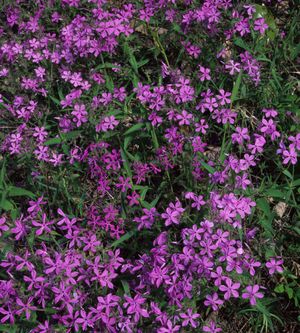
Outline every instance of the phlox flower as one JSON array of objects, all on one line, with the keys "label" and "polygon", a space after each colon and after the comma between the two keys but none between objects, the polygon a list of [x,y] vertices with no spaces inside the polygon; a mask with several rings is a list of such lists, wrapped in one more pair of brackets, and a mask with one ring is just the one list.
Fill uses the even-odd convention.
[{"label": "phlox flower", "polygon": [[170,202],[169,206],[164,213],[161,214],[161,216],[164,220],[165,218],[165,225],[168,226],[172,224],[176,224],[178,225],[180,221],[180,218],[185,209],[184,208],[183,209],[179,200],[177,200],[175,204],[171,203]]},{"label": "phlox flower", "polygon": [[282,264],[283,264],[283,260],[279,258],[280,259],[272,258],[266,263],[266,267],[268,268],[269,272],[269,274],[272,275],[277,272],[280,273],[284,272],[283,271]]},{"label": "phlox flower", "polygon": [[193,313],[193,310],[190,308],[188,308],[186,313],[181,313],[179,314],[182,319],[183,319],[182,326],[184,327],[189,325],[194,328],[196,328],[198,326],[198,322],[195,320],[201,316],[197,313]]},{"label": "phlox flower", "polygon": [[210,321],[209,326],[203,326],[203,332],[213,333],[217,333],[222,332],[222,329],[217,327],[214,321]]},{"label": "phlox flower", "polygon": [[268,25],[266,23],[264,18],[259,18],[254,21],[254,29],[255,31],[259,31],[261,33],[259,34],[264,34],[265,30],[268,29]]},{"label": "phlox flower", "polygon": [[113,130],[119,123],[119,121],[114,118],[116,117],[112,116],[106,116],[108,117],[104,117],[104,119],[96,126],[96,130],[97,132],[101,131],[106,132],[109,130]]},{"label": "phlox flower", "polygon": [[5,226],[6,220],[5,216],[4,218],[3,216],[1,219],[0,217],[0,237],[2,236],[2,232],[4,231],[8,231],[9,229],[9,228],[6,224]]},{"label": "phlox flower", "polygon": [[199,66],[199,78],[201,82],[205,81],[206,80],[211,80],[210,71],[210,69],[208,68],[202,67],[204,66]]},{"label": "phlox flower", "polygon": [[297,162],[297,154],[296,150],[292,147],[290,147],[289,150],[285,150],[282,152],[283,160],[283,164],[288,164],[289,162],[293,165],[295,165]]},{"label": "phlox flower", "polygon": [[256,304],[256,300],[257,298],[260,299],[264,297],[262,293],[260,291],[259,293],[260,287],[259,285],[254,285],[252,286],[250,285],[246,287],[246,292],[243,293],[242,296],[243,299],[249,299],[251,305],[255,305]]}]

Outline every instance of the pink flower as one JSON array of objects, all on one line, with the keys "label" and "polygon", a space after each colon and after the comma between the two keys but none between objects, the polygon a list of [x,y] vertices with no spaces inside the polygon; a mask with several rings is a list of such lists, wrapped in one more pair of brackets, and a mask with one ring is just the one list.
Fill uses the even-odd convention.
[{"label": "pink flower", "polygon": [[184,210],[182,207],[180,202],[178,201],[177,200],[175,204],[171,203],[170,202],[168,209],[167,207],[166,212],[161,214],[162,218],[166,220],[165,223],[166,226],[168,226],[172,224],[179,224],[181,215],[184,211]]},{"label": "pink flower", "polygon": [[220,305],[221,305],[225,302],[220,299],[219,298],[217,293],[213,293],[212,295],[208,295],[206,296],[206,300],[204,301],[204,305],[208,307],[209,306],[211,306],[213,310],[213,311],[217,311]]},{"label": "pink flower", "polygon": [[108,116],[103,119],[96,127],[96,131],[98,132],[101,131],[105,132],[109,130],[113,130],[119,123],[119,121],[115,119],[116,118],[112,115],[113,116]]},{"label": "pink flower", "polygon": [[210,69],[208,68],[202,67],[204,66],[199,66],[199,77],[201,82],[205,81],[206,80],[211,80],[210,71]]},{"label": "pink flower", "polygon": [[284,150],[282,154],[283,156],[283,164],[288,164],[290,161],[294,166],[297,162],[297,154],[294,148],[292,147],[291,146],[289,150]]},{"label": "pink flower", "polygon": [[79,127],[80,127],[82,123],[86,123],[88,121],[87,117],[88,113],[87,112],[84,104],[75,104],[74,106],[74,110],[70,113],[73,115],[74,115],[73,121],[76,122],[76,126]]},{"label": "pink flower", "polygon": [[5,216],[4,218],[3,216],[1,219],[0,217],[0,237],[2,236],[2,232],[4,231],[8,231],[9,229],[9,228],[6,224],[5,226],[6,220]]},{"label": "pink flower", "polygon": [[235,62],[232,60],[230,60],[225,66],[225,68],[229,70],[230,75],[234,75],[235,73],[239,73],[240,71],[240,63],[236,62]]},{"label": "pink flower", "polygon": [[187,313],[180,313],[180,316],[183,320],[182,325],[184,327],[189,325],[194,328],[196,328],[198,326],[198,322],[194,320],[198,318],[201,316],[197,313],[193,313],[193,311],[190,307],[187,311]]},{"label": "pink flower", "polygon": [[262,299],[261,298],[265,297],[264,296],[261,292],[259,292],[260,287],[261,286],[257,285],[252,286],[250,285],[246,287],[246,292],[242,294],[242,298],[245,299],[249,299],[251,305],[255,305],[256,303],[256,298]]},{"label": "pink flower", "polygon": [[231,279],[230,278],[226,278],[225,282],[226,284],[226,286],[222,285],[219,286],[219,290],[225,292],[224,297],[225,300],[228,300],[232,296],[236,298],[240,295],[239,294],[236,290],[240,288],[240,283],[233,283]]},{"label": "pink flower", "polygon": [[190,124],[190,120],[194,119],[193,118],[193,115],[189,113],[185,110],[183,110],[182,113],[177,115],[176,118],[179,122],[180,127],[181,126],[184,125],[188,125]]},{"label": "pink flower", "polygon": [[213,333],[217,333],[222,331],[222,329],[217,327],[214,321],[210,321],[209,326],[203,326],[203,331],[206,332]]},{"label": "pink flower", "polygon": [[284,272],[283,271],[283,268],[280,266],[283,264],[283,260],[282,259],[276,260],[276,258],[271,258],[266,264],[266,266],[269,270],[269,274],[272,275],[277,272],[280,273]]},{"label": "pink flower", "polygon": [[36,231],[36,235],[40,236],[41,235],[45,232],[47,233],[51,233],[51,229],[48,227],[54,223],[51,221],[47,221],[46,213],[45,215],[43,212],[42,216],[42,220],[41,222],[34,220],[32,221],[32,225],[39,228]]},{"label": "pink flower", "polygon": [[132,298],[128,296],[124,295],[126,302],[123,304],[124,308],[127,308],[127,313],[130,314],[134,314],[134,318],[135,322],[138,322],[140,317],[149,317],[149,314],[147,310],[143,308],[142,307],[142,303],[143,305],[146,301],[146,299],[137,294],[134,298]]},{"label": "pink flower", "polygon": [[268,27],[269,26],[265,23],[265,19],[263,18],[259,18],[255,20],[254,25],[254,29],[255,31],[259,31],[261,35],[262,34],[263,34]]}]

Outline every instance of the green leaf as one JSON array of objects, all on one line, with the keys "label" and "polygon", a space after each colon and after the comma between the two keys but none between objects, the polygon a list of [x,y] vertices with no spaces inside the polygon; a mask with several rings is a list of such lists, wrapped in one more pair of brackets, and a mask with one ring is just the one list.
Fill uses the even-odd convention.
[{"label": "green leaf", "polygon": [[65,133],[62,134],[62,138],[65,140],[70,140],[78,137],[81,133],[81,131],[79,130],[75,130],[73,131],[72,131]]},{"label": "green leaf", "polygon": [[125,294],[131,296],[129,285],[127,281],[123,280],[121,280],[121,281]]},{"label": "green leaf", "polygon": [[232,103],[237,100],[237,97],[241,83],[242,79],[243,71],[241,70],[238,75],[237,79],[234,85],[231,96],[231,103]]},{"label": "green leaf", "polygon": [[105,85],[107,89],[111,92],[114,90],[114,84],[112,79],[109,75],[105,74]]},{"label": "green leaf", "polygon": [[286,198],[286,194],[281,191],[277,189],[271,189],[273,188],[266,190],[265,193],[266,196],[274,197],[284,199]]},{"label": "green leaf", "polygon": [[132,133],[136,132],[140,130],[144,127],[145,127],[145,123],[138,123],[136,124],[131,127],[126,131],[125,131],[124,135],[126,136]]},{"label": "green leaf", "polygon": [[211,166],[205,162],[203,161],[200,162],[203,167],[211,174],[215,173],[215,169]]},{"label": "green leaf", "polygon": [[46,141],[46,142],[43,144],[47,146],[61,143],[62,141],[62,139],[58,137],[56,138],[52,138]]},{"label": "green leaf", "polygon": [[130,65],[131,65],[133,69],[136,74],[138,73],[138,64],[134,55],[133,51],[130,47],[127,42],[125,42],[123,47],[125,55],[128,57]]},{"label": "green leaf", "polygon": [[129,163],[127,159],[127,157],[123,149],[121,149],[121,155],[124,166],[128,176],[129,176],[131,179],[132,175],[131,169]]},{"label": "green leaf", "polygon": [[2,166],[0,174],[0,184],[1,188],[2,188],[6,187],[4,185],[5,180],[6,168],[6,159],[4,158],[2,162]]},{"label": "green leaf", "polygon": [[147,193],[149,189],[149,187],[147,186],[143,188],[140,194],[141,200],[144,200]]},{"label": "green leaf", "polygon": [[36,195],[30,191],[29,191],[25,189],[13,186],[10,186],[8,190],[8,196],[12,197],[19,196],[24,196],[29,197],[33,199],[37,196]]},{"label": "green leaf", "polygon": [[294,181],[293,180],[292,185],[293,187],[297,187],[300,186],[300,179],[298,179]]},{"label": "green leaf", "polygon": [[259,208],[264,212],[267,217],[271,216],[271,210],[268,202],[265,198],[261,198],[256,201],[258,208]]},{"label": "green leaf", "polygon": [[284,291],[284,285],[282,284],[280,284],[276,286],[274,290],[276,293],[283,293]]},{"label": "green leaf", "polygon": [[284,173],[288,178],[293,179],[293,177],[291,173],[286,169],[283,171],[283,175]]},{"label": "green leaf", "polygon": [[3,210],[9,211],[14,209],[14,206],[9,200],[5,199],[1,201],[0,204],[0,208],[5,209]]},{"label": "green leaf", "polygon": [[132,230],[134,231],[130,231],[125,234],[111,244],[112,247],[116,247],[128,240],[134,235],[137,233],[137,230]]},{"label": "green leaf", "polygon": [[250,46],[241,38],[237,38],[234,40],[234,44],[250,52],[252,51]]},{"label": "green leaf", "polygon": [[18,329],[19,328],[15,325],[8,325],[0,324],[0,332],[11,333],[16,333]]},{"label": "green leaf", "polygon": [[294,293],[293,289],[287,286],[286,285],[285,289],[288,295],[289,299],[292,299],[294,294]]},{"label": "green leaf", "polygon": [[49,95],[50,99],[57,105],[60,106],[60,101],[56,98],[52,96]]},{"label": "green leaf", "polygon": [[159,145],[156,133],[154,127],[152,127],[151,131],[152,141],[155,149],[158,149],[159,147]]},{"label": "green leaf", "polygon": [[116,69],[121,67],[116,65],[117,64],[109,63],[102,63],[104,64],[100,64],[93,69],[96,71],[100,69]]},{"label": "green leaf", "polygon": [[137,65],[138,65],[138,69],[139,68],[143,66],[149,62],[151,60],[147,59],[146,59],[139,61]]},{"label": "green leaf", "polygon": [[274,232],[272,224],[274,216],[274,213],[272,213],[270,208],[269,204],[265,198],[261,198],[256,201],[257,205],[258,208],[263,211],[264,215],[263,217],[259,217],[259,222],[263,229],[264,229],[265,233],[267,236],[269,238],[273,236]]}]

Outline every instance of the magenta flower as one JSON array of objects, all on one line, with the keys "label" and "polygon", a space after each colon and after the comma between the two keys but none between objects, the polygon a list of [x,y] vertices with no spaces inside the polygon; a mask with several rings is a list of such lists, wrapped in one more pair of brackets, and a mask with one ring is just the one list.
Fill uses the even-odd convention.
[{"label": "magenta flower", "polygon": [[213,295],[208,295],[206,296],[206,300],[204,302],[205,306],[209,307],[210,306],[212,307],[213,311],[217,311],[219,307],[220,306],[225,302],[218,298],[218,294],[216,293],[211,294]]},{"label": "magenta flower", "polygon": [[230,104],[231,102],[231,98],[230,100],[231,94],[230,92],[227,92],[222,89],[219,90],[219,95],[217,95],[218,100],[220,101],[220,105],[225,106],[223,105]]},{"label": "magenta flower", "polygon": [[289,150],[284,150],[282,154],[283,156],[283,164],[288,164],[289,162],[293,165],[295,165],[297,162],[297,154],[296,150],[292,147],[291,146]]},{"label": "magenta flower", "polygon": [[147,310],[140,306],[146,302],[146,299],[137,294],[134,298],[132,298],[128,296],[124,295],[126,302],[123,304],[124,308],[127,308],[127,313],[130,314],[134,314],[134,318],[135,322],[138,322],[140,317],[149,317],[149,314]]},{"label": "magenta flower", "polygon": [[254,29],[255,31],[259,31],[261,35],[262,34],[263,34],[268,27],[269,26],[265,23],[265,19],[263,18],[259,18],[255,20],[254,25]]},{"label": "magenta flower", "polygon": [[266,266],[269,270],[269,274],[272,275],[277,272],[280,273],[284,272],[283,271],[283,268],[280,266],[283,264],[283,260],[282,259],[276,260],[276,258],[271,258],[266,264]]},{"label": "magenta flower", "polygon": [[229,70],[230,75],[234,75],[235,73],[239,73],[241,69],[240,67],[240,63],[236,62],[235,62],[232,60],[230,60],[225,66],[225,68]]},{"label": "magenta flower", "polygon": [[180,127],[181,126],[186,125],[190,125],[190,120],[194,119],[193,118],[193,115],[189,113],[185,110],[184,109],[181,113],[176,116],[176,118],[179,122]]},{"label": "magenta flower", "polygon": [[259,291],[260,287],[261,286],[257,285],[252,286],[250,285],[246,287],[246,292],[242,294],[242,298],[245,299],[249,299],[251,305],[255,305],[256,303],[256,298],[260,299],[264,297],[264,295],[260,292]]},{"label": "magenta flower", "polygon": [[10,306],[8,304],[7,311],[4,307],[0,307],[0,313],[4,316],[1,318],[1,322],[2,324],[9,320],[9,322],[12,326],[14,324],[15,320],[14,316],[16,313],[16,311],[11,310]]},{"label": "magenta flower", "polygon": [[77,127],[80,127],[82,123],[86,123],[88,121],[87,117],[88,113],[87,112],[84,104],[75,104],[74,106],[74,110],[70,113],[74,116],[73,120],[76,124]]},{"label": "magenta flower", "polygon": [[29,203],[30,207],[27,210],[28,213],[32,213],[36,214],[41,211],[41,207],[39,206],[44,205],[48,202],[44,201],[43,202],[43,197],[41,197],[36,200],[38,201],[29,201]]},{"label": "magenta flower", "polygon": [[176,204],[170,203],[168,209],[167,207],[166,212],[161,214],[162,218],[165,219],[165,225],[168,226],[172,224],[179,224],[181,215],[184,211],[179,201],[176,201]]},{"label": "magenta flower", "polygon": [[194,328],[196,328],[198,326],[198,322],[194,320],[198,318],[201,316],[197,313],[193,313],[193,311],[190,307],[188,310],[187,308],[187,313],[180,313],[180,317],[183,319],[182,326],[184,327],[189,325]]},{"label": "magenta flower", "polygon": [[21,308],[15,312],[19,315],[25,312],[26,318],[28,321],[30,318],[31,311],[34,311],[38,308],[35,306],[31,305],[32,300],[33,302],[33,297],[29,297],[27,301],[28,302],[24,302],[19,298],[17,298],[16,301],[17,305]]},{"label": "magenta flower", "polygon": [[0,217],[0,237],[2,236],[2,232],[4,231],[8,231],[9,229],[9,228],[6,224],[5,226],[6,220],[5,216],[4,218],[3,216],[1,219]]},{"label": "magenta flower", "polygon": [[210,321],[209,326],[203,326],[203,332],[213,333],[217,333],[222,331],[222,329],[217,327],[214,321]]},{"label": "magenta flower", "polygon": [[36,235],[39,236],[43,234],[44,233],[51,233],[51,228],[49,226],[53,224],[53,221],[47,221],[47,217],[46,214],[43,213],[42,216],[42,220],[41,222],[34,220],[32,221],[32,225],[39,228],[36,231]]},{"label": "magenta flower", "polygon": [[[94,322],[93,315],[91,312],[87,314],[86,311],[82,310],[80,312],[80,317],[76,319],[75,324],[76,326],[81,325],[83,331],[86,331],[88,327],[93,328],[94,326]],[[76,331],[78,331],[77,329]]]},{"label": "magenta flower", "polygon": [[119,121],[115,119],[115,118],[112,114],[112,116],[103,117],[105,118],[96,126],[96,130],[97,132],[101,131],[106,132],[109,130],[113,130],[119,123]]},{"label": "magenta flower", "polygon": [[174,327],[171,321],[172,320],[168,320],[165,327],[162,327],[158,329],[157,333],[174,333],[179,332],[180,328],[180,326],[178,325],[174,325]]},{"label": "magenta flower", "polygon": [[237,290],[240,288],[240,283],[233,283],[231,279],[229,278],[225,278],[226,287],[225,285],[220,285],[218,289],[224,292],[225,292],[224,297],[225,300],[227,300],[231,298],[231,296],[235,297],[236,299],[239,295],[239,294]]},{"label": "magenta flower", "polygon": [[83,251],[90,251],[94,253],[96,252],[97,248],[101,243],[102,242],[98,241],[96,235],[93,234],[88,237],[84,237],[83,240],[84,243],[86,244],[84,248],[83,247]]},{"label": "magenta flower", "polygon": [[127,199],[129,200],[129,206],[138,205],[139,203],[138,198],[139,200],[140,196],[136,191],[133,191],[131,195],[127,195]]},{"label": "magenta flower", "polygon": [[208,68],[202,67],[204,66],[199,66],[199,77],[201,82],[205,81],[206,80],[211,80],[210,71],[210,69]]}]

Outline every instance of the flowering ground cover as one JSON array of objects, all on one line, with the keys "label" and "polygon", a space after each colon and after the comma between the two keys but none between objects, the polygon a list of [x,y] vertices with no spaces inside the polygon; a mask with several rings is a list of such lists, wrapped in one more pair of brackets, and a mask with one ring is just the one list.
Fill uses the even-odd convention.
[{"label": "flowering ground cover", "polygon": [[297,160],[300,150],[300,120],[299,1],[167,0],[3,0],[0,11],[0,332],[18,333],[91,332],[167,333],[184,332],[282,332],[291,333],[299,331],[300,287],[300,169]]}]

